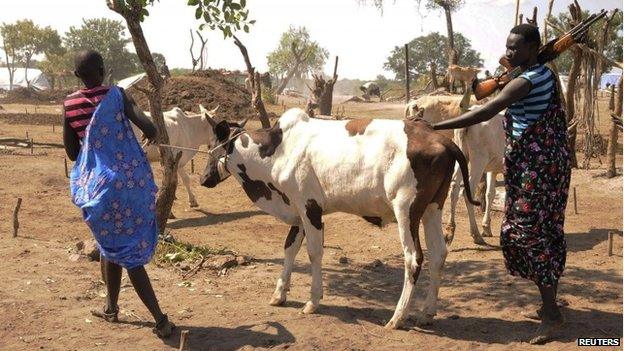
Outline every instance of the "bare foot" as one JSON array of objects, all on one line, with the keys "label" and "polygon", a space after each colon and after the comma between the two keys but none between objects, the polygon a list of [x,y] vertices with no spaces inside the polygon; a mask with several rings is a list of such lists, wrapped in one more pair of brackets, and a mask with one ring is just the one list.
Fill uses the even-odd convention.
[{"label": "bare foot", "polygon": [[543,318],[541,323],[536,332],[529,342],[531,344],[543,344],[549,341],[551,341],[554,335],[562,326],[565,322],[563,315],[560,315],[559,318],[553,319]]}]

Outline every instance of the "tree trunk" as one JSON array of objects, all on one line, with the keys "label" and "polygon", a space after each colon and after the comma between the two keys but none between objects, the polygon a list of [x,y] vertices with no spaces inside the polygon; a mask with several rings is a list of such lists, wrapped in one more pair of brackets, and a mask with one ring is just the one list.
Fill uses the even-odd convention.
[{"label": "tree trunk", "polygon": [[277,95],[281,94],[286,87],[290,81],[298,71],[300,63],[301,62],[297,62],[295,65],[287,74],[283,79],[277,89],[276,92]]},{"label": "tree trunk", "polygon": [[28,70],[30,65],[31,57],[32,56],[28,55],[26,57],[24,77],[25,80],[28,88],[30,87],[30,83],[28,79]]},{"label": "tree trunk", "polygon": [[437,90],[439,86],[437,78],[437,68],[435,62],[431,62],[430,65],[431,81],[433,86],[433,90]]},{"label": "tree trunk", "polygon": [[446,18],[447,30],[448,39],[447,37],[448,44],[449,66],[457,63],[458,58],[455,51],[454,40],[454,36],[452,22],[451,11],[448,6],[443,6]]},{"label": "tree trunk", "polygon": [[324,80],[322,76],[318,75],[314,75],[314,87],[313,94],[317,103],[319,107],[319,115],[325,115],[330,116],[332,111],[333,89],[334,85],[337,80],[337,74],[338,56],[336,56],[334,69],[334,73],[332,79]]},{"label": "tree trunk", "polygon": [[[618,135],[618,128],[615,122],[612,122],[611,126],[609,139],[608,146],[608,160],[607,164],[608,166],[607,175],[606,173],[607,178],[612,178],[616,176],[616,159]],[[615,106],[615,115],[622,117],[623,89],[623,76],[619,82],[617,92],[618,93],[617,100]],[[614,92],[612,88],[612,101]]]},{"label": "tree trunk", "polygon": [[[135,47],[136,52],[147,75],[150,87],[147,95],[151,116],[157,127],[157,143],[162,144],[169,144],[169,139],[164,121],[162,110],[162,100],[161,93],[164,82],[158,71],[149,48],[145,39],[138,16],[141,10],[141,5],[136,6],[130,6],[126,9],[112,9],[121,14],[125,19]],[[159,233],[164,233],[167,221],[171,212],[177,186],[177,170],[178,162],[181,156],[181,152],[178,152],[175,159],[171,149],[164,147],[159,147],[160,155],[160,162],[163,169],[163,175],[162,184],[159,190],[156,205],[156,213]]]},{"label": "tree trunk", "polygon": [[[567,89],[566,94],[566,99],[567,121],[570,122],[575,118],[575,104],[574,97],[576,90],[577,79],[580,72],[580,68],[582,59],[582,50],[576,46],[570,49],[573,56],[573,62],[570,69]],[[575,126],[569,131],[568,140],[571,152],[571,159],[572,167],[576,168],[578,167],[578,163],[576,155],[576,147],[577,127]]]},{"label": "tree trunk", "polygon": [[[8,50],[6,48],[6,41],[3,37],[3,51],[5,52],[6,64],[8,70],[9,76],[9,90],[13,90],[14,72],[15,72],[13,62],[10,61],[9,58]],[[15,55],[14,50],[12,50],[12,56],[14,59]]]}]

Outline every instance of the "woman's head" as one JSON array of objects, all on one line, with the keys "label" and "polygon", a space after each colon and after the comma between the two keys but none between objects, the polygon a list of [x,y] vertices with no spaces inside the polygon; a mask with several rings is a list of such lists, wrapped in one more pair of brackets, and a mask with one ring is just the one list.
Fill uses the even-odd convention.
[{"label": "woman's head", "polygon": [[540,32],[536,26],[529,24],[521,24],[512,28],[506,42],[506,58],[513,67],[524,66],[534,63],[537,57],[538,50],[541,44]]},{"label": "woman's head", "polygon": [[101,85],[104,79],[104,64],[102,56],[97,52],[93,50],[84,50],[77,53],[74,60],[75,69],[74,74],[81,79],[84,85],[88,88],[90,88]]}]

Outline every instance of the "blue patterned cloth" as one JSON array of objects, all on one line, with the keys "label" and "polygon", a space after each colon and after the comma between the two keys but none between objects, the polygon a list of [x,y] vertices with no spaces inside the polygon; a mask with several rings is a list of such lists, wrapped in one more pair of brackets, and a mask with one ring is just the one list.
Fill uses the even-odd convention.
[{"label": "blue patterned cloth", "polygon": [[118,87],[113,86],[103,100],[99,103],[87,128],[77,160],[71,172],[70,182],[72,202],[81,209],[85,221],[93,233],[101,253],[106,259],[128,269],[136,268],[149,262],[154,252],[157,242],[157,228],[155,210],[155,199],[157,191],[150,165],[134,134],[129,121],[124,114],[123,95]]}]

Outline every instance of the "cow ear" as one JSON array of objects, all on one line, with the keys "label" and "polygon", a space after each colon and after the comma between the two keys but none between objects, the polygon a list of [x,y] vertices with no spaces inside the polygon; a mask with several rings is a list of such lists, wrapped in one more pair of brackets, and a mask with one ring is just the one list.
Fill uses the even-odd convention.
[{"label": "cow ear", "polygon": [[200,104],[199,107],[201,115],[201,118],[205,120],[210,124],[212,128],[215,128],[217,124],[216,122],[211,116],[209,112],[204,106]]}]

